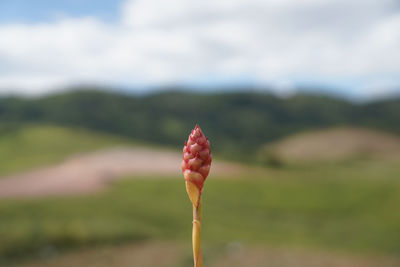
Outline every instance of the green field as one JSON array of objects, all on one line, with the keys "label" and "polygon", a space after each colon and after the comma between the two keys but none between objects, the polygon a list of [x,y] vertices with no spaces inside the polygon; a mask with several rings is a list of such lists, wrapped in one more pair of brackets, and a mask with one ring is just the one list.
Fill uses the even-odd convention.
[{"label": "green field", "polygon": [[[317,251],[329,251],[349,253],[360,255],[385,255],[400,257],[400,165],[397,159],[375,160],[360,159],[354,161],[319,164],[285,165],[279,168],[250,169],[246,175],[239,174],[231,179],[212,176],[207,180],[204,198],[204,247],[215,248],[215,252],[205,251],[206,258],[228,244],[235,243],[256,246],[305,248]],[[96,248],[145,242],[180,242],[190,247],[191,227],[191,206],[185,191],[183,177],[135,177],[131,179],[122,180],[110,186],[109,190],[84,196],[57,197],[33,199],[0,199],[0,266],[9,266],[13,263],[28,262],[43,255],[43,251],[57,251],[59,255],[82,248]],[[127,143],[124,139],[86,131],[47,126],[43,127],[36,126],[23,129],[15,129],[0,135],[0,152],[7,156],[0,163],[0,174],[10,173],[35,167],[61,160],[71,154]]]},{"label": "green field", "polygon": [[68,156],[73,154],[95,150],[114,145],[119,145],[129,143],[126,139],[77,128],[71,128],[52,126],[44,126],[34,125],[32,126],[15,127],[3,129],[0,133],[0,175],[4,175],[45,165],[51,163],[57,162],[64,159]]},{"label": "green field", "polygon": [[[400,181],[394,180],[396,173],[392,173],[391,177],[372,179],[337,177],[332,173],[326,177],[320,177],[318,171],[309,173],[299,170],[282,170],[270,172],[258,172],[248,177],[234,177],[235,179],[219,179],[213,176],[208,179],[204,201],[204,236],[205,244],[216,246],[232,242],[240,242],[246,244],[265,244],[275,246],[286,246],[303,247],[364,253],[379,253],[400,255],[400,215],[398,208],[400,201]],[[77,247],[149,240],[178,240],[190,242],[191,220],[191,207],[187,198],[182,180],[173,178],[151,179],[144,177],[118,182],[109,191],[95,195],[75,197],[64,197],[34,200],[0,200],[0,255],[4,262],[38,255],[40,251],[49,246],[61,250]]]}]

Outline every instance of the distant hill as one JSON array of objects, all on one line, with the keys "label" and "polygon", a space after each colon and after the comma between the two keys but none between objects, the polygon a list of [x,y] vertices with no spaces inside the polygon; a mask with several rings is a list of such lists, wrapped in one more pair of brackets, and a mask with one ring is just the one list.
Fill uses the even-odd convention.
[{"label": "distant hill", "polygon": [[294,161],[298,162],[313,161],[332,161],[353,159],[362,158],[391,157],[400,155],[400,137],[398,136],[379,131],[359,128],[331,128],[331,129],[303,132],[286,138],[273,144],[265,145],[264,151],[268,155],[273,155],[277,158],[284,161]]},{"label": "distant hill", "polygon": [[340,99],[316,95],[298,95],[287,98],[280,98],[266,93],[246,92],[204,94],[170,91],[144,96],[132,96],[96,90],[78,90],[34,99],[10,97],[0,99],[0,129],[8,124],[43,123],[82,127],[129,137],[138,140],[155,143],[181,146],[190,130],[197,122],[211,139],[213,150],[232,159],[254,159],[254,153],[264,144],[302,131],[344,125],[373,128],[400,134],[400,99],[363,104],[356,104]]}]

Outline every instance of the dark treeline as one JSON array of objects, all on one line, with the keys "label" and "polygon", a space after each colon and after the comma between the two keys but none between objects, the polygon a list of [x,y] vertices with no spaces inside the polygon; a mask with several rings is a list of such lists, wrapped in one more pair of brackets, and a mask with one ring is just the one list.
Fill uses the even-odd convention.
[{"label": "dark treeline", "polygon": [[232,158],[238,156],[238,151],[242,152],[240,157],[254,153],[260,145],[300,131],[331,126],[346,125],[359,126],[380,129],[400,134],[400,99],[380,101],[364,104],[357,104],[331,97],[314,95],[298,95],[283,99],[266,93],[244,92],[212,94],[203,94],[176,92],[171,91],[138,97],[93,90],[86,90],[52,95],[34,99],[10,97],[0,98],[0,122],[4,125],[26,123],[46,123],[82,127],[127,136],[133,139],[162,144],[181,145],[190,130],[198,122],[205,132],[213,141],[213,148]]}]

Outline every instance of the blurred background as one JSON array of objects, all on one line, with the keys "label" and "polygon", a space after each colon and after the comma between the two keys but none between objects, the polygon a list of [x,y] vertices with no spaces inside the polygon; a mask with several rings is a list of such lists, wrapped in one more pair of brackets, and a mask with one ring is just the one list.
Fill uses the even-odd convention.
[{"label": "blurred background", "polygon": [[191,243],[192,212],[180,169],[182,147],[191,129],[198,123],[211,141],[214,159],[211,173],[205,186],[203,236],[205,266],[310,267],[400,266],[400,3],[395,0],[303,0],[264,1],[112,0],[0,0],[0,266],[104,266],[175,267],[192,266]]}]

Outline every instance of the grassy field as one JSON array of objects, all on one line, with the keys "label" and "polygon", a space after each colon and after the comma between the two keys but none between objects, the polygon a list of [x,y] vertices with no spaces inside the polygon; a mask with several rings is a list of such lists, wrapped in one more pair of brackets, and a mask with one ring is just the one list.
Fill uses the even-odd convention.
[{"label": "grassy field", "polygon": [[[204,243],[212,247],[233,242],[248,244],[262,244],[277,247],[281,246],[307,247],[316,249],[346,251],[361,253],[378,253],[400,255],[400,214],[398,210],[400,199],[400,185],[395,166],[388,166],[387,171],[382,177],[378,171],[375,176],[372,169],[381,167],[368,164],[364,166],[346,166],[327,169],[324,176],[322,169],[299,168],[275,170],[254,171],[247,177],[233,177],[233,179],[221,179],[211,176],[207,183],[204,204]],[[169,178],[142,177],[129,180],[124,180],[111,187],[109,191],[89,196],[48,198],[33,200],[0,200],[0,257],[3,263],[14,260],[38,255],[44,250],[50,248],[62,251],[66,249],[98,245],[160,240],[189,241],[191,228],[191,208],[181,179]],[[343,173],[350,173],[346,177]]]},{"label": "grassy field", "polygon": [[0,164],[0,175],[4,175],[19,171],[30,169],[51,163],[57,162],[72,154],[90,151],[114,145],[129,143],[127,140],[113,136],[89,131],[85,130],[52,126],[37,126],[28,126],[11,128],[0,132],[0,153],[1,157]]},{"label": "grassy field", "polygon": [[[211,174],[206,184],[204,203],[204,241],[206,259],[212,257],[230,244],[259,247],[305,249],[316,251],[347,253],[362,255],[381,255],[400,258],[400,182],[399,178],[400,166],[398,159],[361,159],[320,163],[286,164],[278,168],[253,168],[245,175],[240,174],[230,179],[217,177]],[[108,191],[84,196],[57,197],[34,199],[0,199],[0,266],[33,262],[45,255],[66,255],[70,252],[88,249],[99,251],[140,244],[163,242],[184,245],[190,248],[184,252],[188,260],[181,265],[190,266],[191,207],[185,191],[182,177],[135,177],[111,185]],[[0,175],[36,167],[61,160],[72,154],[128,143],[125,139],[81,130],[47,126],[33,126],[0,133],[0,153],[7,156],[0,159]],[[75,266],[86,266],[82,262]]]}]

